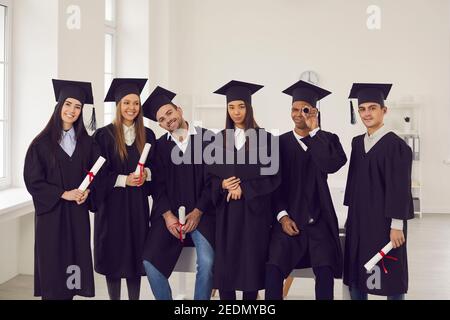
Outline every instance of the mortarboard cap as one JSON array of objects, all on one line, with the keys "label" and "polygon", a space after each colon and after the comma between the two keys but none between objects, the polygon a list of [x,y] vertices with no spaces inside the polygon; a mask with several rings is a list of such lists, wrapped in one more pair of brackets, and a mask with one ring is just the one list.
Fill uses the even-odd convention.
[{"label": "mortarboard cap", "polygon": [[265,86],[233,80],[228,83],[213,93],[218,94],[225,95],[227,99],[227,103],[238,100],[242,100],[250,104],[251,104],[251,96]]},{"label": "mortarboard cap", "polygon": [[144,116],[154,121],[157,121],[156,115],[159,109],[163,106],[172,103],[172,101],[176,95],[176,94],[168,90],[158,86],[150,95],[147,99],[143,105]]},{"label": "mortarboard cap", "polygon": [[111,84],[108,92],[105,99],[105,102],[115,102],[116,104],[124,97],[130,94],[137,94],[139,97],[148,79],[128,78],[114,78]]},{"label": "mortarboard cap", "polygon": [[309,103],[313,107],[317,107],[317,102],[331,94],[331,92],[314,85],[310,83],[300,80],[282,92],[293,97],[293,103],[297,101],[304,101]]},{"label": "mortarboard cap", "polygon": [[[358,99],[358,106],[364,103],[371,102],[380,104],[383,108],[385,105],[385,101],[387,98],[392,87],[392,84],[374,83],[354,83],[352,87],[350,92],[349,99]],[[352,101],[350,101],[351,121],[352,125],[356,123],[356,119]]]},{"label": "mortarboard cap", "polygon": [[72,98],[76,99],[80,101],[82,105],[87,104],[93,104],[93,99],[92,86],[90,82],[85,82],[65,80],[52,79],[55,96],[56,101],[60,102],[64,102],[68,98]]}]

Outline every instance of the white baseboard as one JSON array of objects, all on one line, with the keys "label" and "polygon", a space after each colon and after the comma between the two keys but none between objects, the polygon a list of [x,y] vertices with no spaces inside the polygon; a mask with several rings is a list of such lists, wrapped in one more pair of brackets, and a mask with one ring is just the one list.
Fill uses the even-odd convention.
[{"label": "white baseboard", "polygon": [[424,215],[429,214],[449,214],[450,216],[450,208],[440,207],[424,207],[422,211]]}]

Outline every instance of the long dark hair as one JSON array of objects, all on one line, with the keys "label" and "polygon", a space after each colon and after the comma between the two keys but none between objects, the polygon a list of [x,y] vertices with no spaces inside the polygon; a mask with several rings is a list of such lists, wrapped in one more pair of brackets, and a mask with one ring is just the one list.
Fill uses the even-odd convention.
[{"label": "long dark hair", "polygon": [[[244,100],[244,104],[246,109],[246,114],[244,120],[244,131],[247,131],[249,129],[258,129],[260,128],[256,121],[254,117],[254,113],[253,108],[251,104],[245,101]],[[226,145],[227,141],[227,137],[226,135],[227,129],[235,129],[235,125],[228,111],[228,103],[227,105],[226,112],[226,116],[225,129],[223,132],[224,144]],[[247,136],[246,143],[246,149],[248,149],[248,138]]]},{"label": "long dark hair", "polygon": [[[39,142],[45,138],[49,139],[52,153],[53,157],[55,156],[56,149],[62,137],[63,123],[61,116],[62,110],[65,100],[57,103],[55,107],[54,111],[50,119],[45,127],[34,139],[30,145],[31,146]],[[74,128],[77,141],[84,136],[88,134],[84,125],[83,118],[83,107],[82,107],[80,115],[76,122],[74,122],[73,127]]]}]

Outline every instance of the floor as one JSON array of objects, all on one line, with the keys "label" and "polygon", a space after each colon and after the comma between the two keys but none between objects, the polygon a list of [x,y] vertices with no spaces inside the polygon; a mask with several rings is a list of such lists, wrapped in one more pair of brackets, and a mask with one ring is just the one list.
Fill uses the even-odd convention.
[{"label": "floor", "polygon": [[[408,246],[410,290],[406,298],[422,300],[428,299],[435,300],[450,300],[450,240],[449,236],[450,226],[450,215],[424,214],[423,219],[415,219],[409,223],[409,242]],[[33,288],[33,276],[20,275],[5,283],[0,285],[0,300],[23,300],[36,299],[32,296]],[[314,299],[314,279],[296,278],[293,283],[287,299],[293,300],[304,299]],[[96,300],[108,299],[105,282],[102,276],[96,275]],[[193,273],[186,273],[186,299],[192,299],[195,277]],[[147,280],[142,278],[141,299],[153,299]],[[178,288],[180,273],[174,273],[170,280],[173,290],[173,296],[177,297],[180,293]],[[342,300],[342,281],[336,281],[335,288],[335,299]],[[124,286],[122,290],[122,295],[125,300],[127,294]],[[381,299],[381,297],[370,296],[370,299]],[[260,291],[260,298],[264,298],[264,292]]]}]

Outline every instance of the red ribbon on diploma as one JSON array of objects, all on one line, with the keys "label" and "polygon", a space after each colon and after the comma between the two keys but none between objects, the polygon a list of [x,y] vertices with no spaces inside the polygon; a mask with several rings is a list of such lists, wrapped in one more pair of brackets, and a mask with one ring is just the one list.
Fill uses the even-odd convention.
[{"label": "red ribbon on diploma", "polygon": [[394,257],[386,255],[382,250],[379,253],[382,257],[381,261],[383,269],[386,275],[387,273],[388,275],[388,271],[386,267],[385,268],[384,260],[385,258],[388,259],[395,261],[398,261],[398,259]]},{"label": "red ribbon on diploma", "polygon": [[183,243],[184,242],[183,238],[182,229],[185,225],[186,224],[182,224],[178,222],[177,225],[177,227],[181,228],[180,229],[179,233],[180,237],[180,241]]},{"label": "red ribbon on diploma", "polygon": [[93,172],[88,172],[87,174],[89,177],[89,182],[91,183],[94,179],[95,176]]},{"label": "red ribbon on diploma", "polygon": [[139,178],[140,176],[140,182],[142,181],[144,168],[144,164],[143,164],[139,162],[138,165],[140,169],[140,173]]}]

